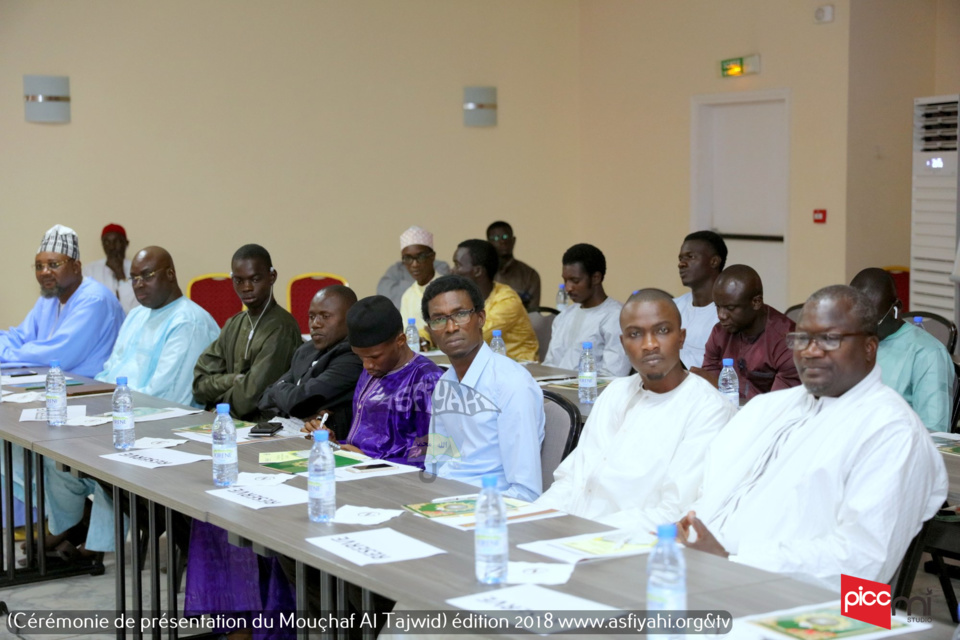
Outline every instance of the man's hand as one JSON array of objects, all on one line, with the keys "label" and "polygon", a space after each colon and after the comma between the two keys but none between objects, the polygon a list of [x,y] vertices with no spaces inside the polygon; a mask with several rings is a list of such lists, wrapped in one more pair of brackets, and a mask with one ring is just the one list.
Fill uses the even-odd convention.
[{"label": "man's hand", "polygon": [[109,256],[106,261],[106,266],[111,270],[118,281],[122,281],[126,280],[126,275],[124,272],[124,262],[122,256],[118,258],[113,256]]},{"label": "man's hand", "polygon": [[[324,418],[329,419],[330,412],[325,410],[324,410],[317,413],[315,417],[305,421],[304,426],[300,431],[307,433],[311,433],[321,428],[321,424],[324,423]],[[322,428],[329,433],[329,442],[334,443],[339,443],[333,431],[324,425]]]},{"label": "man's hand", "polygon": [[687,547],[726,558],[730,555],[692,510],[678,522],[678,539]]}]

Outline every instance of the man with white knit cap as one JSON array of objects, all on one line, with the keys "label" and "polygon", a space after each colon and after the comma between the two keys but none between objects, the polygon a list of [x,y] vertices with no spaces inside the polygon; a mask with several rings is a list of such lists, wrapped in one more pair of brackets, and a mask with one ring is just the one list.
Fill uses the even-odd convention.
[{"label": "man with white knit cap", "polygon": [[0,332],[0,359],[4,366],[48,366],[51,360],[58,360],[64,371],[92,377],[99,373],[110,354],[124,318],[124,313],[115,295],[97,281],[83,277],[77,235],[71,228],[56,224],[44,236],[35,258],[35,272],[41,295],[21,325]]},{"label": "man with white knit cap", "polygon": [[402,295],[400,309],[405,327],[410,317],[415,320],[418,332],[425,329],[425,323],[422,316],[421,302],[426,286],[438,276],[434,268],[435,255],[433,234],[429,231],[418,226],[412,226],[401,234],[400,240],[401,248],[401,259],[414,281]]},{"label": "man with white knit cap", "polygon": [[[124,318],[124,313],[115,294],[93,279],[83,277],[77,235],[71,228],[56,224],[45,234],[35,257],[35,272],[41,295],[21,325],[0,333],[0,359],[4,366],[46,366],[56,359],[65,371],[91,377],[99,373],[110,354]],[[89,491],[84,482],[56,469],[52,459],[46,458],[43,463],[47,480],[45,494],[51,534],[46,541],[46,547],[52,548],[75,535],[82,541],[85,525],[82,521]],[[22,501],[24,482],[22,460],[18,447],[14,447],[14,488],[16,497]],[[55,474],[60,481],[52,480]]]}]

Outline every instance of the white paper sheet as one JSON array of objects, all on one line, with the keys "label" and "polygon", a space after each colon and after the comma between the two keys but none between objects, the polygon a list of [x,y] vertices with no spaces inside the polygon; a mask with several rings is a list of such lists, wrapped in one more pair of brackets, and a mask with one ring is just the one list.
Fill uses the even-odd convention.
[{"label": "white paper sheet", "polygon": [[[507,519],[508,525],[518,523],[564,516],[564,512],[531,504],[507,512]],[[447,516],[431,519],[431,521],[461,530],[471,531],[475,529],[476,521],[475,514],[460,516]]]},{"label": "white paper sheet", "polygon": [[615,530],[606,532],[585,534],[549,540],[542,540],[516,545],[521,549],[531,551],[562,562],[571,563],[588,560],[615,558],[646,554],[651,551],[656,542],[656,537],[649,533],[623,530]]},{"label": "white paper sheet", "polygon": [[[12,377],[14,376],[4,375],[0,380],[0,384],[13,386],[22,385],[26,385],[45,384],[46,380],[46,374],[37,374],[33,375]],[[65,382],[73,379],[70,377],[65,377]]]},{"label": "white paper sheet", "polygon": [[81,417],[69,418],[65,424],[69,426],[80,426],[91,427],[98,426],[112,422],[112,418],[107,418],[100,416],[83,416]]},{"label": "white paper sheet", "polygon": [[[730,640],[794,640],[798,636],[786,634],[766,626],[759,625],[755,622],[762,619],[778,618],[798,616],[826,609],[840,609],[841,601],[834,601],[813,605],[809,605],[733,619],[733,630],[728,634],[719,637]],[[895,628],[888,630],[880,628],[873,632],[866,630],[861,634],[855,635],[856,640],[878,640],[931,628],[930,624],[908,621],[906,616],[899,614],[893,617]],[[853,620],[841,618],[849,623],[861,624]]]},{"label": "white paper sheet", "polygon": [[362,566],[417,559],[447,553],[443,550],[389,528],[381,528],[372,530],[307,538],[307,542],[356,564]]},{"label": "white paper sheet", "polygon": [[235,486],[274,486],[282,484],[295,476],[291,474],[281,473],[264,473],[240,472]]},{"label": "white paper sheet", "polygon": [[446,603],[459,608],[476,612],[493,611],[600,611],[618,612],[617,608],[532,584],[524,584],[515,586],[491,590],[460,597],[448,599]]},{"label": "white paper sheet", "polygon": [[308,491],[290,486],[281,484],[273,486],[234,486],[222,489],[208,490],[207,493],[256,510],[267,507],[279,507],[306,503],[308,499]]},{"label": "white paper sheet", "polygon": [[[37,421],[46,422],[46,407],[22,410],[19,422],[30,421]],[[67,405],[67,419],[84,417],[86,414],[86,405]]]},{"label": "white paper sheet", "polygon": [[337,509],[333,522],[341,524],[375,525],[380,524],[400,515],[405,511],[402,509],[389,509],[365,507],[352,505],[345,505]]},{"label": "white paper sheet", "polygon": [[[207,444],[212,446],[212,434],[206,433],[200,433],[185,431],[176,431],[178,436]],[[257,439],[249,437],[249,432],[256,425],[250,425],[252,426],[240,428],[236,430],[237,436],[237,444],[242,444],[251,442]]]},{"label": "white paper sheet", "polygon": [[142,449],[103,455],[101,457],[107,459],[148,468],[175,466],[190,463],[201,460],[212,460],[211,456],[193,454],[166,448],[155,448],[153,449]]},{"label": "white paper sheet", "polygon": [[45,394],[42,392],[33,391],[17,393],[12,393],[6,390],[4,390],[3,402],[21,403],[44,402],[45,400]]},{"label": "white paper sheet", "polygon": [[144,437],[136,439],[132,448],[136,449],[167,448],[178,446],[187,442],[187,440],[170,438]]},{"label": "white paper sheet", "polygon": [[[418,467],[388,462],[381,460],[371,460],[367,462],[358,465],[338,468],[335,471],[335,477],[337,481],[348,481],[388,476],[419,471]],[[390,468],[370,470],[364,470],[364,468],[375,464],[389,464]]]},{"label": "white paper sheet", "polygon": [[507,580],[508,584],[540,584],[555,585],[564,584],[568,582],[574,571],[575,565],[566,563],[508,562]]},{"label": "white paper sheet", "polygon": [[171,407],[169,408],[164,408],[157,412],[146,415],[135,417],[135,422],[140,423],[147,422],[170,419],[194,414],[201,413],[201,409],[190,409]]}]

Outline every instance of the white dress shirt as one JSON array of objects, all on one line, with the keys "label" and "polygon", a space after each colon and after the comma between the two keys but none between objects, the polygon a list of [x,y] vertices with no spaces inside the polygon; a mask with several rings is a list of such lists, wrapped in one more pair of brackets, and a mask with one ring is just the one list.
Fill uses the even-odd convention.
[{"label": "white dress shirt", "polygon": [[673,300],[680,311],[682,328],[686,331],[685,342],[680,354],[681,359],[688,369],[692,367],[701,367],[704,359],[706,344],[713,328],[717,324],[718,320],[715,304],[711,301],[709,305],[698,307],[693,305],[692,292],[689,292]]},{"label": "white dress shirt", "polygon": [[572,303],[562,310],[553,322],[550,344],[543,364],[561,368],[577,370],[583,342],[589,341],[593,343],[593,351],[599,375],[624,376],[630,371],[631,366],[620,341],[621,332],[619,318],[622,304],[609,296],[601,304],[585,310],[579,303]]},{"label": "white dress shirt", "polygon": [[132,282],[129,277],[131,260],[125,259],[123,268],[126,279],[118,282],[114,273],[106,264],[106,258],[100,260],[83,264],[82,273],[84,277],[89,277],[101,283],[116,295],[125,314],[135,307],[139,306],[132,287]]}]

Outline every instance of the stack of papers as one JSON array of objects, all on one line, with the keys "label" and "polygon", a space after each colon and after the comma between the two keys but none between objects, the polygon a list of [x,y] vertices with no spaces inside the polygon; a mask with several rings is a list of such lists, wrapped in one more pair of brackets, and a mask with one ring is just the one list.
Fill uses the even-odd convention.
[{"label": "stack of papers", "polygon": [[940,432],[931,435],[932,439],[940,452],[955,455],[960,455],[960,434]]},{"label": "stack of papers", "polygon": [[892,616],[890,630],[850,618],[842,616],[840,601],[816,604],[740,618],[733,619],[733,630],[723,637],[732,640],[795,640],[799,638],[809,638],[839,640],[853,637],[857,640],[876,640],[932,628],[930,624],[909,621],[904,615]]},{"label": "stack of papers", "polygon": [[[203,443],[212,445],[212,423],[172,429],[178,436]],[[242,444],[255,440],[249,436],[249,432],[255,425],[247,421],[235,420],[234,424],[236,428],[237,444]],[[144,420],[138,418],[136,421],[140,422]]]},{"label": "stack of papers", "polygon": [[610,532],[586,534],[550,540],[543,540],[517,545],[521,549],[531,551],[562,562],[573,563],[588,560],[616,558],[649,553],[656,544],[656,537],[650,533],[622,530],[615,530]]},{"label": "stack of papers", "polygon": [[[404,508],[418,515],[429,518],[433,521],[461,530],[474,530],[476,525],[475,510],[477,495],[468,495],[434,499],[432,502],[404,505]],[[521,500],[510,498],[505,498],[508,524],[562,516],[563,512],[548,508],[543,508]]]}]

